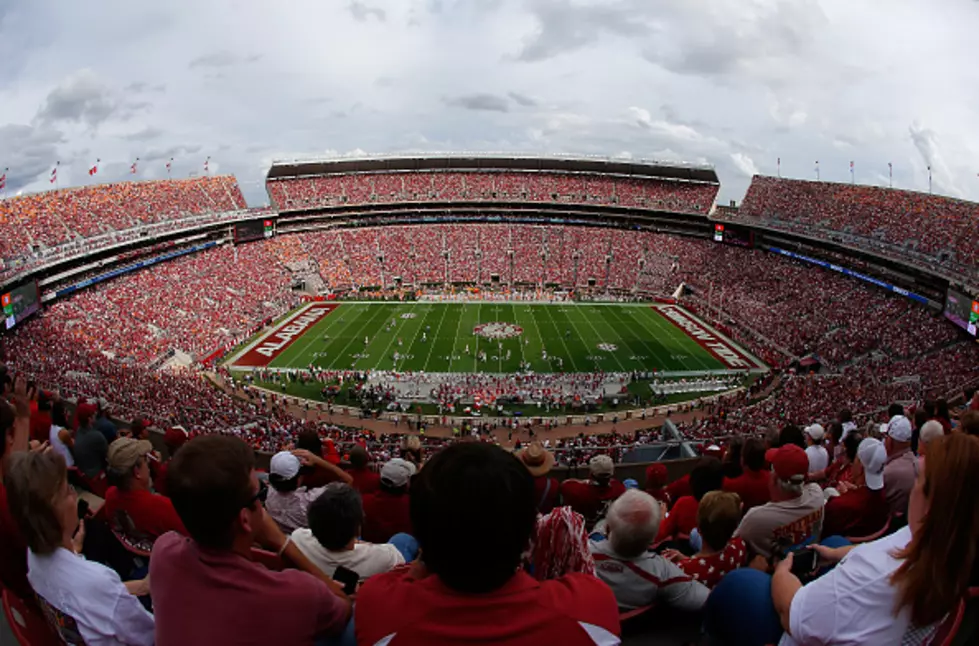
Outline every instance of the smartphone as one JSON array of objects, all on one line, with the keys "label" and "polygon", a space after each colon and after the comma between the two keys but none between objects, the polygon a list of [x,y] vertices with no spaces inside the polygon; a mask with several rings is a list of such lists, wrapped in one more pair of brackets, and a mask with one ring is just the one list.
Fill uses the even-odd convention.
[{"label": "smartphone", "polygon": [[350,595],[355,592],[360,578],[358,574],[352,570],[342,566],[338,566],[335,570],[332,578],[339,583],[343,584],[343,589],[345,594]]},{"label": "smartphone", "polygon": [[812,549],[803,549],[793,552],[793,561],[791,571],[794,575],[800,578],[810,576],[816,572],[818,563],[818,553]]},{"label": "smartphone", "polygon": [[88,501],[81,499],[77,500],[77,515],[79,519],[83,519],[87,516],[89,509],[89,505]]}]

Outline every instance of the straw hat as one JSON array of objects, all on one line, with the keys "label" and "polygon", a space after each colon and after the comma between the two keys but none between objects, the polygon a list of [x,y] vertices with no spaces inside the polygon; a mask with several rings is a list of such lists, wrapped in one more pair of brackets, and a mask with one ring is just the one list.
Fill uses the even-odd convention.
[{"label": "straw hat", "polygon": [[543,448],[540,442],[534,441],[525,448],[518,452],[517,456],[533,476],[541,476],[546,474],[550,471],[554,464],[555,459],[552,453]]}]

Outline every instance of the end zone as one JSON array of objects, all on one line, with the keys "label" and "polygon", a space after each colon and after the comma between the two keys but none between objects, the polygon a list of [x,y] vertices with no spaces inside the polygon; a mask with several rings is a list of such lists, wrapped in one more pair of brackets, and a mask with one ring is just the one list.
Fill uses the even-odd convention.
[{"label": "end zone", "polygon": [[307,305],[295,312],[242,350],[227,363],[228,367],[235,368],[261,368],[267,366],[310,328],[335,309],[338,305],[334,303],[323,303],[315,302]]},{"label": "end zone", "polygon": [[682,308],[674,305],[657,305],[653,307],[658,313],[680,329],[728,368],[734,370],[768,370],[762,362],[745,351],[702,321]]}]

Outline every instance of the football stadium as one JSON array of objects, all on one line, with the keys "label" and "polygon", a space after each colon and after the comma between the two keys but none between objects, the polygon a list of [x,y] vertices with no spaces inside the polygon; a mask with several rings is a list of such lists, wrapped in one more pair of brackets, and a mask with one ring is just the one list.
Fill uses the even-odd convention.
[{"label": "football stadium", "polygon": [[[154,132],[115,136],[102,115],[118,110],[120,122],[146,125],[139,98],[169,92],[129,83],[127,100],[98,102],[99,84],[88,78],[50,93],[29,128],[65,122],[60,133],[16,140],[32,166],[0,172],[0,428],[0,587],[3,603],[0,645],[113,644],[547,645],[959,645],[979,641],[979,322],[979,205],[962,186],[932,180],[953,173],[936,153],[910,188],[894,187],[894,173],[839,181],[782,176],[782,157],[760,170],[747,157],[664,154],[661,160],[630,154],[453,151],[253,155],[220,168],[221,146],[176,177],[173,170],[202,147],[139,148]],[[545,109],[545,101],[513,92],[442,98],[443,107],[515,120],[520,109]],[[132,153],[86,161],[87,179],[56,148],[73,137],[75,143],[121,138]],[[265,55],[227,52],[190,61],[216,87],[238,66],[262,67]],[[396,11],[352,3],[351,29],[388,29]],[[668,131],[694,142],[696,121],[674,128],[630,107],[640,133]],[[911,126],[911,148],[935,154],[934,132]],[[77,115],[69,108],[75,91],[85,98]],[[370,91],[392,91],[391,78]]]}]

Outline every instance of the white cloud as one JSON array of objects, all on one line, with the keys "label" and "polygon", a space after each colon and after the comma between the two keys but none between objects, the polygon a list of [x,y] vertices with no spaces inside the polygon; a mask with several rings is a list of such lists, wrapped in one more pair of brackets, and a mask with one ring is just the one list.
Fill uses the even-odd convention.
[{"label": "white cloud", "polygon": [[760,173],[753,160],[748,156],[742,153],[738,152],[730,155],[731,159],[738,170],[747,177],[751,177]]},{"label": "white cloud", "polygon": [[128,163],[140,156],[146,177],[166,175],[154,154],[173,153],[175,177],[199,170],[207,154],[224,171],[237,173],[252,202],[262,199],[261,175],[276,150],[300,157],[323,156],[325,151],[478,150],[571,153],[712,163],[720,174],[722,200],[741,199],[752,172],[775,173],[775,160],[781,156],[783,176],[813,178],[813,160],[820,159],[823,179],[847,181],[850,158],[866,171],[856,179],[877,183],[891,160],[896,186],[927,190],[926,158],[934,167],[935,190],[979,199],[974,160],[979,152],[979,74],[972,63],[979,2],[944,2],[905,0],[885,5],[844,0],[701,0],[435,0],[254,3],[233,0],[108,3],[0,2],[0,167],[11,166],[8,191],[48,189],[44,173],[60,159],[64,178],[82,177],[91,158],[102,157],[107,179],[127,179]]}]

